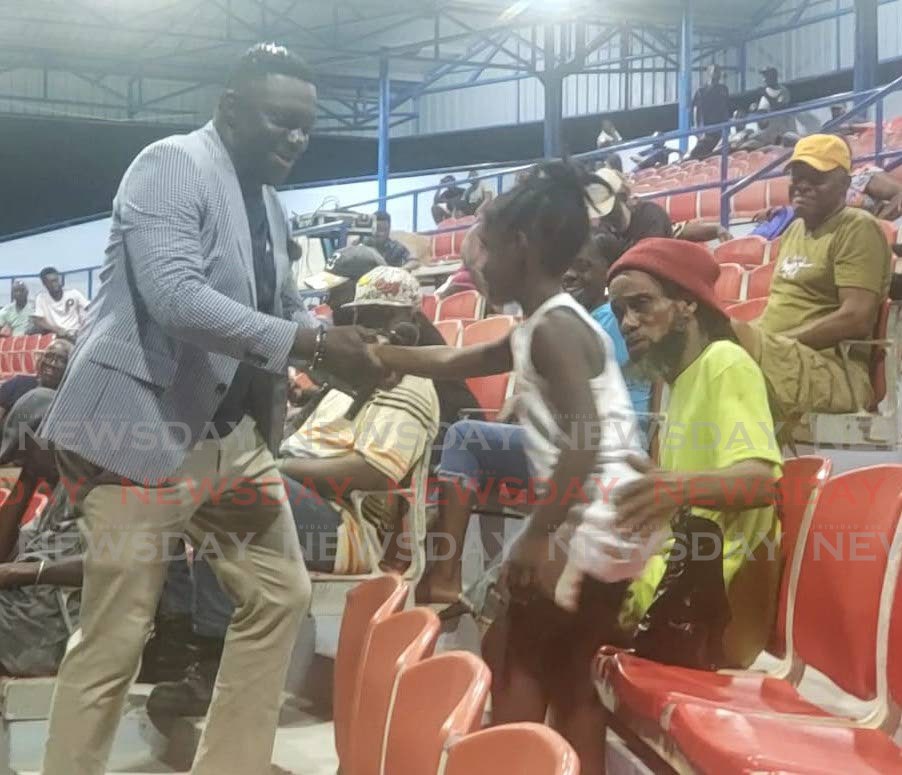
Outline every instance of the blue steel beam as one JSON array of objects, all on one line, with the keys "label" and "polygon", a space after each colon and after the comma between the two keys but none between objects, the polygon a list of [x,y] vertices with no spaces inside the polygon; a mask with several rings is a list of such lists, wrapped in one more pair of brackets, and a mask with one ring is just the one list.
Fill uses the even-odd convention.
[{"label": "blue steel beam", "polygon": [[878,61],[878,0],[855,0],[855,43],[853,77],[853,91],[863,91],[873,88],[877,84]]},{"label": "blue steel beam", "polygon": [[377,170],[379,206],[384,211],[387,193],[387,186],[390,164],[390,119],[392,107],[390,78],[389,77],[389,60],[386,56],[380,60],[379,80],[380,86],[380,95],[378,129],[378,166]]},{"label": "blue steel beam", "polygon": [[[692,0],[684,0],[680,32],[679,70],[678,79],[678,127],[680,131],[688,131],[691,127],[692,73],[693,15]],[[684,154],[688,147],[688,139],[685,135],[680,138],[680,150]]]}]

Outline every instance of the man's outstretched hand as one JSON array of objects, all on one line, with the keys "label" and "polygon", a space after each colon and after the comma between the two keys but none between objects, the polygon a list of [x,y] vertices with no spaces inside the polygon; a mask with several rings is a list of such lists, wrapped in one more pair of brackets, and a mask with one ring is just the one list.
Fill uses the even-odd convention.
[{"label": "man's outstretched hand", "polygon": [[[324,337],[324,357],[322,363],[318,365],[321,369],[352,385],[371,384],[378,384],[386,377],[381,363],[374,355],[369,345],[376,341],[376,333],[359,326],[340,326],[326,330]],[[311,329],[300,329],[296,338],[294,352],[298,356],[311,361],[315,353],[316,331]]]}]

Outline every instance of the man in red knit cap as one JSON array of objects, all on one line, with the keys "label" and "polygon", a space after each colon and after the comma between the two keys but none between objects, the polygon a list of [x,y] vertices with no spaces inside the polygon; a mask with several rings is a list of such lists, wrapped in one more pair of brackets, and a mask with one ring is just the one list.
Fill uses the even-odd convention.
[{"label": "man in red knit cap", "polygon": [[[667,381],[671,393],[660,438],[660,469],[647,470],[641,480],[628,484],[615,497],[624,525],[643,522],[664,510],[682,507],[717,524],[723,534],[723,574],[731,618],[723,639],[724,663],[736,667],[749,665],[766,643],[774,615],[779,581],[779,524],[773,504],[773,487],[781,473],[782,458],[776,442],[764,379],[758,366],[736,341],[729,320],[713,289],[720,270],[710,252],[700,245],[669,239],[645,239],[624,254],[609,272],[609,297],[627,346],[632,368],[646,379]],[[629,631],[646,611],[663,576],[671,545],[667,543],[663,552],[651,558],[639,578],[631,582],[620,615],[620,625]]]}]

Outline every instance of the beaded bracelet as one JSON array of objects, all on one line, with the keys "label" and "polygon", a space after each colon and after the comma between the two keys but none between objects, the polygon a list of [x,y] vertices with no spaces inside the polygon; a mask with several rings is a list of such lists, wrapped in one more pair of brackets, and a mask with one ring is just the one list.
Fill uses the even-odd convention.
[{"label": "beaded bracelet", "polygon": [[324,364],[325,358],[325,350],[326,330],[325,326],[320,325],[317,330],[314,346],[314,350],[311,365],[313,371],[319,368]]}]

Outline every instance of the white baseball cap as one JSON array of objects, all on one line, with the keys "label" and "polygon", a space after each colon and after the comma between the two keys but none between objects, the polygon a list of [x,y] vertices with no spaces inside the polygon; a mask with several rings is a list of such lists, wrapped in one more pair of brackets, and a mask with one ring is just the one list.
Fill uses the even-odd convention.
[{"label": "white baseball cap", "polygon": [[354,301],[344,304],[343,308],[364,306],[415,307],[420,305],[421,295],[419,283],[412,274],[398,267],[380,266],[370,271],[357,281]]}]

